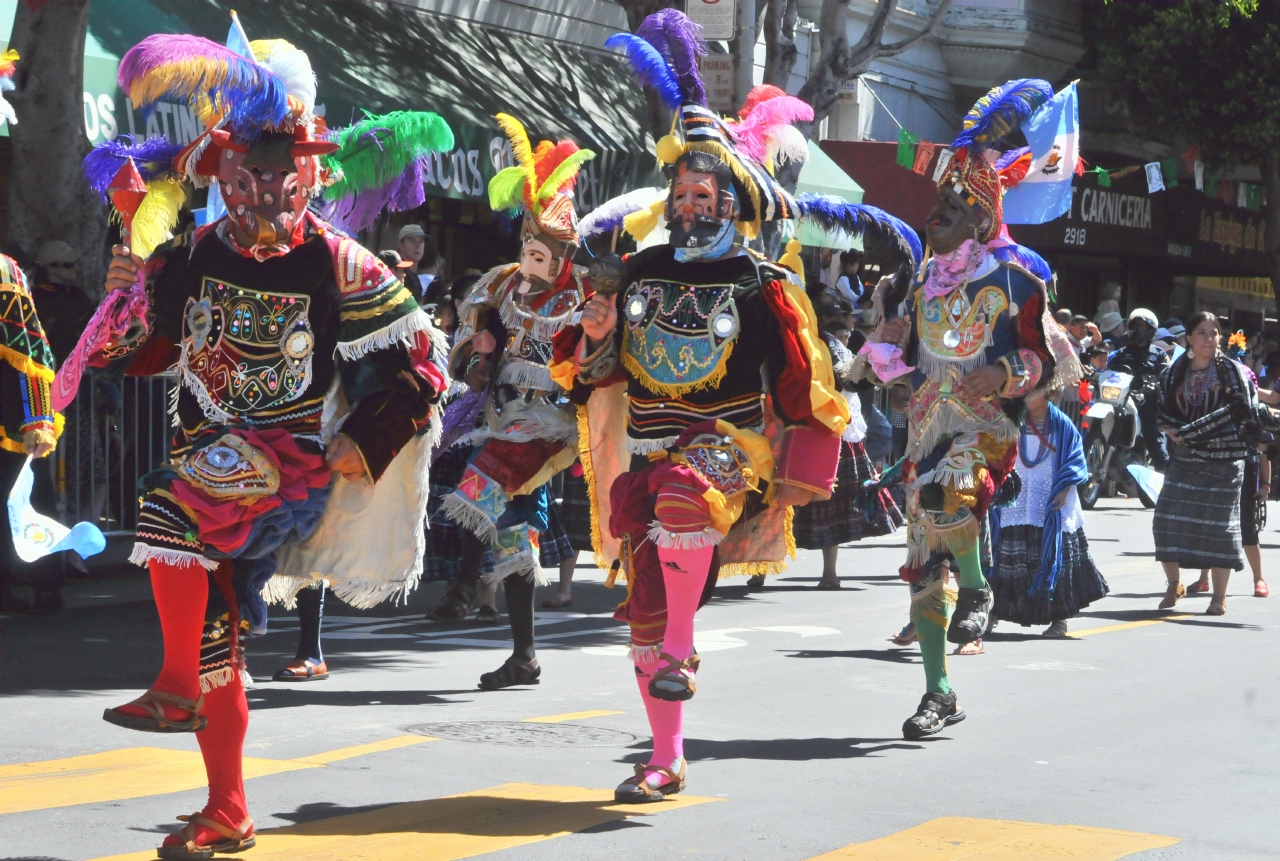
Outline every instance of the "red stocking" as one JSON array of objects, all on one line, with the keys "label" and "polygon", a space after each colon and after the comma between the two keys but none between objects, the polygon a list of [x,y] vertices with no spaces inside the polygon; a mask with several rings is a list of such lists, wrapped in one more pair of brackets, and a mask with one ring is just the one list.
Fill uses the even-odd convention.
[{"label": "red stocking", "polygon": [[[153,559],[148,562],[154,598],[161,623],[164,649],[163,666],[151,689],[196,701],[200,694],[199,673],[200,646],[208,594],[208,576],[205,568],[193,561],[177,565]],[[117,712],[142,717],[148,716],[148,712],[139,706],[126,705],[116,708]],[[166,716],[174,720],[186,719],[186,712],[173,706],[164,704]]]}]

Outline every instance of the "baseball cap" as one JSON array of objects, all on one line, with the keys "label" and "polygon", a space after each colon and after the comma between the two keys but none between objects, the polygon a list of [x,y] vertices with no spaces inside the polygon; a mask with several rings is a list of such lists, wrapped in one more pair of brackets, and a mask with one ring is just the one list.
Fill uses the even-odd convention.
[{"label": "baseball cap", "polygon": [[40,248],[35,259],[36,263],[40,265],[47,265],[55,263],[73,263],[83,256],[64,241],[55,239],[45,242]]},{"label": "baseball cap", "polygon": [[390,268],[407,268],[413,265],[411,261],[404,261],[396,250],[383,250],[378,253],[379,259]]},{"label": "baseball cap", "polygon": [[400,230],[398,236],[398,240],[402,240],[406,238],[426,235],[421,225],[417,224],[405,224]]}]

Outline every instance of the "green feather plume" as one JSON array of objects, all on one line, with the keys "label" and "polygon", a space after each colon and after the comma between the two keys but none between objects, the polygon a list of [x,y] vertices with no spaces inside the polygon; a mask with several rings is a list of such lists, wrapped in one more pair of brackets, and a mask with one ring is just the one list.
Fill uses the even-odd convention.
[{"label": "green feather plume", "polygon": [[454,147],[454,135],[445,120],[433,112],[415,111],[396,111],[380,116],[370,115],[349,127],[332,130],[327,137],[342,147],[335,152],[322,157],[325,164],[339,178],[325,195],[333,200],[385,186],[399,177],[417,159],[431,152],[448,151]]},{"label": "green feather plume", "polygon": [[497,173],[489,182],[488,189],[490,207],[494,212],[515,209],[522,205],[525,185],[528,178],[528,173],[524,167],[517,165],[505,168]]}]

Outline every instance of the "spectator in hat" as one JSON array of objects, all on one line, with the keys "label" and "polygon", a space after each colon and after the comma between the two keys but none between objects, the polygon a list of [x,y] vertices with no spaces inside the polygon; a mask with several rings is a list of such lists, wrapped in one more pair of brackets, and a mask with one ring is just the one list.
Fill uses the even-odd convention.
[{"label": "spectator in hat", "polygon": [[413,266],[412,262],[404,260],[398,251],[394,250],[383,250],[378,253],[379,258],[402,282],[406,282],[407,270]]},{"label": "spectator in hat", "polygon": [[1181,347],[1185,350],[1187,347],[1185,326],[1182,321],[1176,318],[1170,318],[1164,322],[1162,327],[1168,331],[1173,343]]},{"label": "spectator in hat", "polygon": [[[398,251],[402,259],[411,262],[406,279],[419,303],[423,305],[438,301],[441,285],[434,285],[443,263],[437,245],[419,224],[407,224],[400,229],[398,237]],[[413,289],[415,277],[418,283],[417,289]],[[437,289],[432,290],[433,284]]]},{"label": "spectator in hat", "polygon": [[65,241],[55,239],[45,242],[40,248],[35,259],[37,265],[35,283],[32,295],[41,322],[44,328],[56,361],[60,365],[73,349],[96,307],[96,303],[77,285],[78,261],[82,255]]},{"label": "spectator in hat", "polygon": [[1093,321],[1105,338],[1115,343],[1123,343],[1126,334],[1125,319],[1118,311],[1108,310],[1100,313]]}]

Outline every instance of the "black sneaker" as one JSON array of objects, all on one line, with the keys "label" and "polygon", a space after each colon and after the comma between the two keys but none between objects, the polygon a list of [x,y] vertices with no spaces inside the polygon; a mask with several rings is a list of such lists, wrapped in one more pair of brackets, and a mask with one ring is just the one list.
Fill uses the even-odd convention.
[{"label": "black sneaker", "polygon": [[961,587],[958,592],[957,602],[948,628],[947,639],[951,643],[962,645],[972,642],[984,636],[988,629],[993,602],[993,594],[991,588],[975,589]]},{"label": "black sneaker", "polygon": [[915,715],[903,724],[903,737],[907,740],[917,740],[938,733],[947,726],[964,720],[966,715],[963,710],[959,708],[956,694],[928,693],[923,697]]}]

